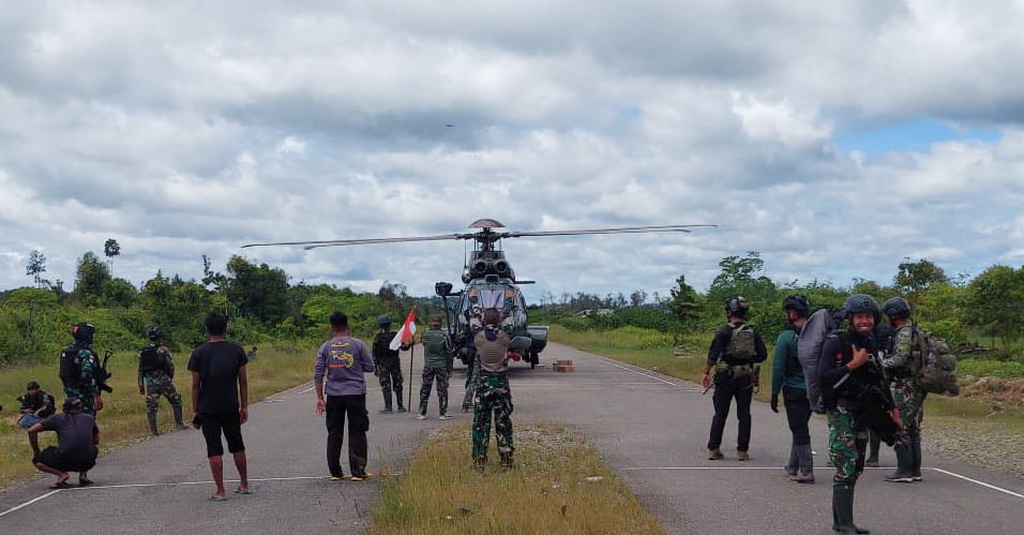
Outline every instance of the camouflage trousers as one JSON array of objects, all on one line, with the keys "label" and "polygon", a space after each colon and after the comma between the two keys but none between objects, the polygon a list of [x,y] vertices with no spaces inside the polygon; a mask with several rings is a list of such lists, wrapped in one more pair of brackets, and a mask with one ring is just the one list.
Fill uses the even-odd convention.
[{"label": "camouflage trousers", "polygon": [[828,410],[827,415],[829,434],[829,457],[836,470],[833,480],[833,489],[846,489],[853,488],[859,476],[863,471],[867,441],[867,431],[863,429],[857,429],[854,416],[841,401],[838,406]]},{"label": "camouflage trousers", "polygon": [[479,381],[479,360],[475,357],[467,366],[467,376],[465,386],[465,394],[462,407],[463,412],[468,412],[473,409],[474,400]]},{"label": "camouflage trousers", "polygon": [[493,415],[498,454],[509,455],[514,451],[511,415],[513,409],[512,398],[507,375],[503,373],[489,373],[485,372],[480,374],[476,392],[472,433],[473,446],[472,451],[473,459],[479,461],[487,459],[487,452],[489,447],[491,423]]},{"label": "camouflage trousers", "polygon": [[144,380],[146,396],[145,401],[146,410],[150,413],[155,413],[158,411],[160,398],[165,397],[172,407],[180,407],[182,403],[182,399],[175,387],[171,378],[165,374],[161,373],[145,375]]},{"label": "camouflage trousers", "polygon": [[912,443],[920,443],[921,437],[921,425],[923,418],[923,404],[927,393],[919,389],[913,382],[913,378],[898,378],[893,381],[891,389],[895,403],[898,409],[903,426]]},{"label": "camouflage trousers", "polygon": [[[400,397],[403,390],[403,376],[401,372],[401,363],[399,362],[388,364],[382,362],[377,366],[379,383],[381,387],[384,399],[390,400],[393,390]],[[401,400],[399,400],[399,405],[402,405]]]},{"label": "camouflage trousers", "polygon": [[449,371],[448,367],[438,367],[428,366],[423,368],[422,381],[419,398],[419,414],[426,414],[427,410],[428,402],[433,384],[436,379],[438,400],[439,406],[439,415],[447,415],[448,405]]},{"label": "camouflage trousers", "polygon": [[79,388],[74,388],[64,387],[65,399],[78,398],[82,401],[82,412],[96,416],[96,414],[94,394],[85,391]]}]

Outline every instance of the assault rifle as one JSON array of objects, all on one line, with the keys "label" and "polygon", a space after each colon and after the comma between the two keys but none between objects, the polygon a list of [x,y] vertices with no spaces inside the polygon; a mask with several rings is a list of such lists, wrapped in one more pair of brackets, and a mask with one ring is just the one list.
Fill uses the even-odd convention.
[{"label": "assault rifle", "polygon": [[98,368],[94,375],[98,389],[112,394],[113,390],[108,384],[108,380],[112,375],[112,373],[108,371],[108,361],[114,355],[114,350],[110,349],[107,349],[102,360],[97,358]]}]

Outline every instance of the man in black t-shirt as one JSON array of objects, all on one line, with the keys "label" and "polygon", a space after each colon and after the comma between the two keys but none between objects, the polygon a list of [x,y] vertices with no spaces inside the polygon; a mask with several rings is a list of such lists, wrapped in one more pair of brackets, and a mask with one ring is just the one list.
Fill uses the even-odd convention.
[{"label": "man in black t-shirt", "polygon": [[187,367],[192,373],[192,390],[193,424],[201,427],[207,446],[207,454],[217,491],[208,499],[212,501],[225,501],[226,497],[223,481],[223,446],[221,439],[222,432],[239,474],[240,482],[234,493],[239,494],[249,494],[245,449],[240,427],[248,420],[248,390],[246,370],[247,358],[243,348],[226,340],[227,318],[223,313],[213,311],[204,318],[204,325],[209,336],[208,341],[196,347],[193,351]]},{"label": "man in black t-shirt", "polygon": [[[95,464],[98,453],[99,431],[91,414],[82,413],[83,403],[79,398],[70,398],[64,402],[64,412],[52,416],[41,422],[35,424],[28,429],[29,442],[33,452],[32,462],[38,470],[57,476],[57,481],[53,488],[67,488],[70,477],[69,471],[79,472],[79,486],[85,486],[92,483],[86,474]],[[41,451],[38,442],[38,432],[55,431],[57,435],[58,445],[48,447]]]}]

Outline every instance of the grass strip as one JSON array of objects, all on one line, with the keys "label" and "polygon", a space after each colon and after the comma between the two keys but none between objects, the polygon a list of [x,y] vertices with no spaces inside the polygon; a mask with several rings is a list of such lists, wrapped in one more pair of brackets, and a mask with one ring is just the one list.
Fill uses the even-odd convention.
[{"label": "grass strip", "polygon": [[483,473],[474,469],[471,460],[471,434],[468,425],[447,427],[436,431],[414,453],[403,476],[382,481],[382,497],[373,512],[373,524],[370,531],[373,535],[419,534],[425,533],[463,535],[501,533],[507,535],[564,534],[666,534],[660,522],[643,507],[629,489],[602,461],[581,436],[557,423],[519,424],[514,431],[516,468],[508,471],[499,468],[493,446],[491,463]]}]

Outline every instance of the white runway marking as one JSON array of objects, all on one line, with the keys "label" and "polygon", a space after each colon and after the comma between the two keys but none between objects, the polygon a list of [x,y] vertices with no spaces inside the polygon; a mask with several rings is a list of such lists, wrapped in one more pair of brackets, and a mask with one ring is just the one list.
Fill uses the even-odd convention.
[{"label": "white runway marking", "polygon": [[[651,467],[630,467],[622,468],[623,471],[724,471],[771,470],[778,471],[779,467],[759,466],[653,466]],[[1024,499],[1024,494],[1022,494],[953,472],[938,468],[921,467],[924,470],[928,470],[940,473],[972,483],[985,488],[1010,495],[1017,498]],[[891,467],[880,467],[876,468],[867,468],[864,470],[882,470],[891,469]]]},{"label": "white runway marking", "polygon": [[605,361],[605,363],[613,367],[617,368],[652,379],[671,386],[680,386],[675,383],[666,380],[656,376],[646,373],[631,368],[616,364],[611,362]]},{"label": "white runway marking", "polygon": [[[34,498],[0,513],[1,517],[45,499],[63,491],[82,491],[139,488],[171,487],[203,485],[214,485],[214,481],[189,481],[166,483],[136,483],[113,485],[94,485],[86,487],[71,487],[64,489],[56,489]],[[327,476],[318,475],[314,476],[295,476],[283,477],[249,478],[249,483],[258,482],[291,481],[308,480],[328,480]],[[401,473],[396,472],[381,476],[375,476],[371,479],[400,476]],[[224,484],[239,483],[238,479],[225,479]],[[333,481],[332,485],[341,483]]]}]

